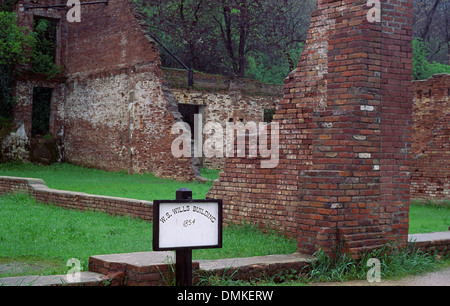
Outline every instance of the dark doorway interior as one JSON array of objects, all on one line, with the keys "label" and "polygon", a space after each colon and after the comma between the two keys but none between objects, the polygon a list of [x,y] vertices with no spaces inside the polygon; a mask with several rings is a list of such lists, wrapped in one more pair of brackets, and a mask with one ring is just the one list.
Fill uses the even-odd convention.
[{"label": "dark doorway interior", "polygon": [[50,116],[50,108],[53,88],[35,87],[33,90],[32,120],[32,137],[43,137],[49,134]]},{"label": "dark doorway interior", "polygon": [[194,138],[194,129],[195,119],[194,115],[200,113],[200,105],[180,104],[178,104],[178,107],[179,111],[183,118],[183,121],[189,124],[191,131],[191,136],[193,140]]}]

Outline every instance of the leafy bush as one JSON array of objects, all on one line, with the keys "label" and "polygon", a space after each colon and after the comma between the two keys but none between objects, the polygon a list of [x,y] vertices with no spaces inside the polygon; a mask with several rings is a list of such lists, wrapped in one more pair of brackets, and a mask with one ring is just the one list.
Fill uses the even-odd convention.
[{"label": "leafy bush", "polygon": [[427,79],[428,78],[435,74],[442,73],[450,73],[450,65],[447,65],[436,62],[431,62],[433,63],[428,62],[427,58],[428,52],[429,54],[429,49],[421,38],[417,38],[413,40],[413,76],[415,80]]},{"label": "leafy bush", "polygon": [[0,65],[12,65],[25,63],[29,61],[30,51],[35,43],[34,36],[26,32],[26,27],[19,27],[17,24],[17,13],[0,11]]},{"label": "leafy bush", "polygon": [[299,43],[289,52],[285,52],[284,56],[276,58],[276,59],[268,55],[261,52],[256,52],[248,57],[248,61],[247,76],[265,83],[271,84],[282,85],[284,80],[291,71],[290,70],[297,62],[303,49],[303,43]]}]

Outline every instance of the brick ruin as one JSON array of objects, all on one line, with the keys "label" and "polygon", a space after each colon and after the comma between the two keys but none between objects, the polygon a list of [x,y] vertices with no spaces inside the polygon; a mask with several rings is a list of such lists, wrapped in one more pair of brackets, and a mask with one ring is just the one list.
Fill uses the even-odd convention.
[{"label": "brick ruin", "polygon": [[[15,93],[17,100],[14,117],[16,128],[22,127],[30,139],[31,134],[33,87],[52,88],[50,133],[58,146],[61,160],[108,170],[126,170],[130,172],[151,172],[158,176],[190,181],[194,174],[188,158],[177,159],[171,155],[171,145],[176,136],[171,134],[172,124],[185,119],[182,108],[204,116],[204,122],[262,121],[263,110],[278,108],[273,120],[280,125],[280,153],[278,167],[271,169],[261,168],[260,158],[208,158],[202,160],[206,167],[224,168],[207,197],[224,199],[225,222],[247,221],[274,228],[297,239],[299,253],[311,254],[320,248],[333,255],[341,244],[344,251],[354,253],[377,247],[389,241],[405,246],[408,232],[410,197],[427,199],[448,198],[448,143],[448,119],[449,75],[439,75],[428,80],[412,82],[412,53],[411,40],[412,0],[381,0],[381,22],[369,22],[367,0],[346,1],[318,0],[317,9],[313,14],[306,44],[295,71],[288,75],[281,94],[278,88],[253,82],[231,80],[225,77],[196,74],[194,88],[186,87],[186,72],[162,69],[157,46],[148,34],[142,17],[131,1],[112,1],[107,5],[82,7],[82,23],[68,23],[65,18],[65,10],[45,9],[25,11],[21,3],[17,8],[20,23],[31,29],[34,16],[59,20],[56,63],[64,66],[64,73],[51,79],[36,73],[24,73],[16,82]],[[51,2],[40,0],[39,5]]]},{"label": "brick ruin", "polygon": [[[261,121],[265,109],[275,109],[281,93],[277,86],[266,86],[250,81],[233,81],[228,78],[197,75],[194,88],[187,88],[185,71],[182,85],[177,71],[162,70],[158,46],[148,34],[144,19],[132,1],[109,1],[109,5],[101,4],[81,7],[82,22],[67,22],[65,10],[50,8],[25,10],[22,2],[16,8],[20,25],[32,30],[34,18],[39,17],[58,21],[56,51],[56,64],[64,67],[64,72],[53,78],[39,73],[25,72],[16,80],[15,93],[17,100],[14,116],[15,129],[24,128],[28,139],[32,139],[33,88],[48,88],[52,90],[49,133],[58,145],[59,160],[90,167],[94,167],[111,171],[126,170],[130,173],[151,172],[157,176],[187,181],[192,180],[194,176],[190,158],[177,159],[171,153],[171,145],[176,136],[171,134],[173,124],[184,119],[179,110],[179,105],[191,105],[202,110],[205,122],[232,118]],[[221,168],[225,160],[205,158],[204,163],[210,167]],[[24,1],[32,5],[54,4],[54,1]]]},{"label": "brick ruin", "polygon": [[441,200],[450,198],[450,125],[450,74],[438,74],[428,79],[414,82],[414,96],[413,117],[414,121],[413,132],[412,152],[411,187],[411,198],[415,199],[430,200]]},{"label": "brick ruin", "polygon": [[[64,73],[48,81],[46,76],[34,73],[24,73],[23,77],[16,82],[15,93],[17,100],[14,117],[16,126],[24,125],[27,136],[31,135],[33,88],[40,86],[52,88],[52,97],[50,115],[50,133],[54,139],[58,139],[64,160],[77,164],[109,170],[119,170],[126,169],[130,172],[152,172],[161,177],[174,177],[187,180],[192,179],[192,171],[188,160],[176,159],[170,154],[170,140],[175,138],[170,133],[170,128],[176,120],[180,120],[175,101],[162,80],[159,52],[154,42],[147,38],[144,30],[135,15],[136,11],[131,1],[110,1],[108,5],[81,6],[82,22],[68,22],[66,18],[66,10],[50,9],[25,10],[23,3],[18,4],[16,9],[20,25],[32,28],[34,18],[43,17],[58,21],[57,33],[56,64],[64,66]],[[39,1],[38,4],[55,4],[51,1]],[[36,1],[25,1],[36,6]]]},{"label": "brick ruin", "polygon": [[[179,104],[185,108],[191,108],[195,107],[196,114],[201,114],[203,118],[202,125],[205,126],[210,122],[219,123],[225,131],[227,122],[264,122],[264,110],[276,110],[283,95],[281,86],[261,83],[256,81],[247,79],[239,80],[234,80],[223,76],[198,73],[194,73],[194,77],[195,83],[193,88],[186,87],[186,78],[185,71],[163,69],[164,73],[164,77]],[[203,166],[212,169],[223,169],[225,158],[216,156],[209,157],[203,156],[201,160]],[[209,137],[204,134],[202,138],[197,141],[203,143]],[[194,132],[194,127],[191,127],[191,131]]]},{"label": "brick ruin", "polygon": [[273,120],[280,125],[280,159],[278,167],[271,169],[262,169],[257,159],[228,158],[223,174],[207,195],[212,198],[224,198],[227,219],[234,222],[244,219],[276,227],[297,240],[299,253],[312,254],[320,248],[333,255],[341,245],[344,252],[356,253],[379,246],[389,241],[404,245],[407,241],[409,218],[411,137],[412,119],[412,1],[381,1],[381,22],[369,22],[367,1],[350,1],[318,0],[317,10],[313,14],[306,44],[296,70],[290,74],[284,85],[284,98]]}]

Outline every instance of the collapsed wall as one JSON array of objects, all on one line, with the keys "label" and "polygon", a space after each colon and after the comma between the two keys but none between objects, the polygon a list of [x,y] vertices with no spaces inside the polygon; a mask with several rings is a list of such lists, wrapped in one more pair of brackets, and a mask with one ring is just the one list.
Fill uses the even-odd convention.
[{"label": "collapsed wall", "polygon": [[248,221],[274,226],[282,232],[297,239],[299,252],[311,254],[320,248],[333,255],[341,244],[344,252],[356,253],[379,246],[389,240],[405,246],[408,232],[410,147],[412,96],[412,54],[411,39],[412,1],[381,1],[381,21],[369,22],[367,1],[354,1],[318,0],[317,10],[313,14],[306,44],[296,69],[285,82],[281,108],[273,118],[280,128],[279,139],[280,147],[278,167],[264,169],[257,158],[228,158],[220,179],[209,192],[208,198],[223,198],[225,219],[234,222]]}]

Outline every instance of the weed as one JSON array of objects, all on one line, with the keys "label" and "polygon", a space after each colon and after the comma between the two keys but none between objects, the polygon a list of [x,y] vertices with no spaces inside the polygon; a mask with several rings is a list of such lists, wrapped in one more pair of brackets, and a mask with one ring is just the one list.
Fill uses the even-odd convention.
[{"label": "weed", "polygon": [[392,245],[388,245],[370,252],[363,253],[356,259],[344,254],[339,253],[333,258],[328,255],[321,250],[314,254],[310,269],[307,273],[307,282],[341,282],[351,280],[365,280],[369,269],[366,264],[371,257],[380,260],[381,266],[381,279],[390,279],[437,270],[442,265],[438,257],[415,249],[414,244],[408,244],[407,248],[401,248]]}]

